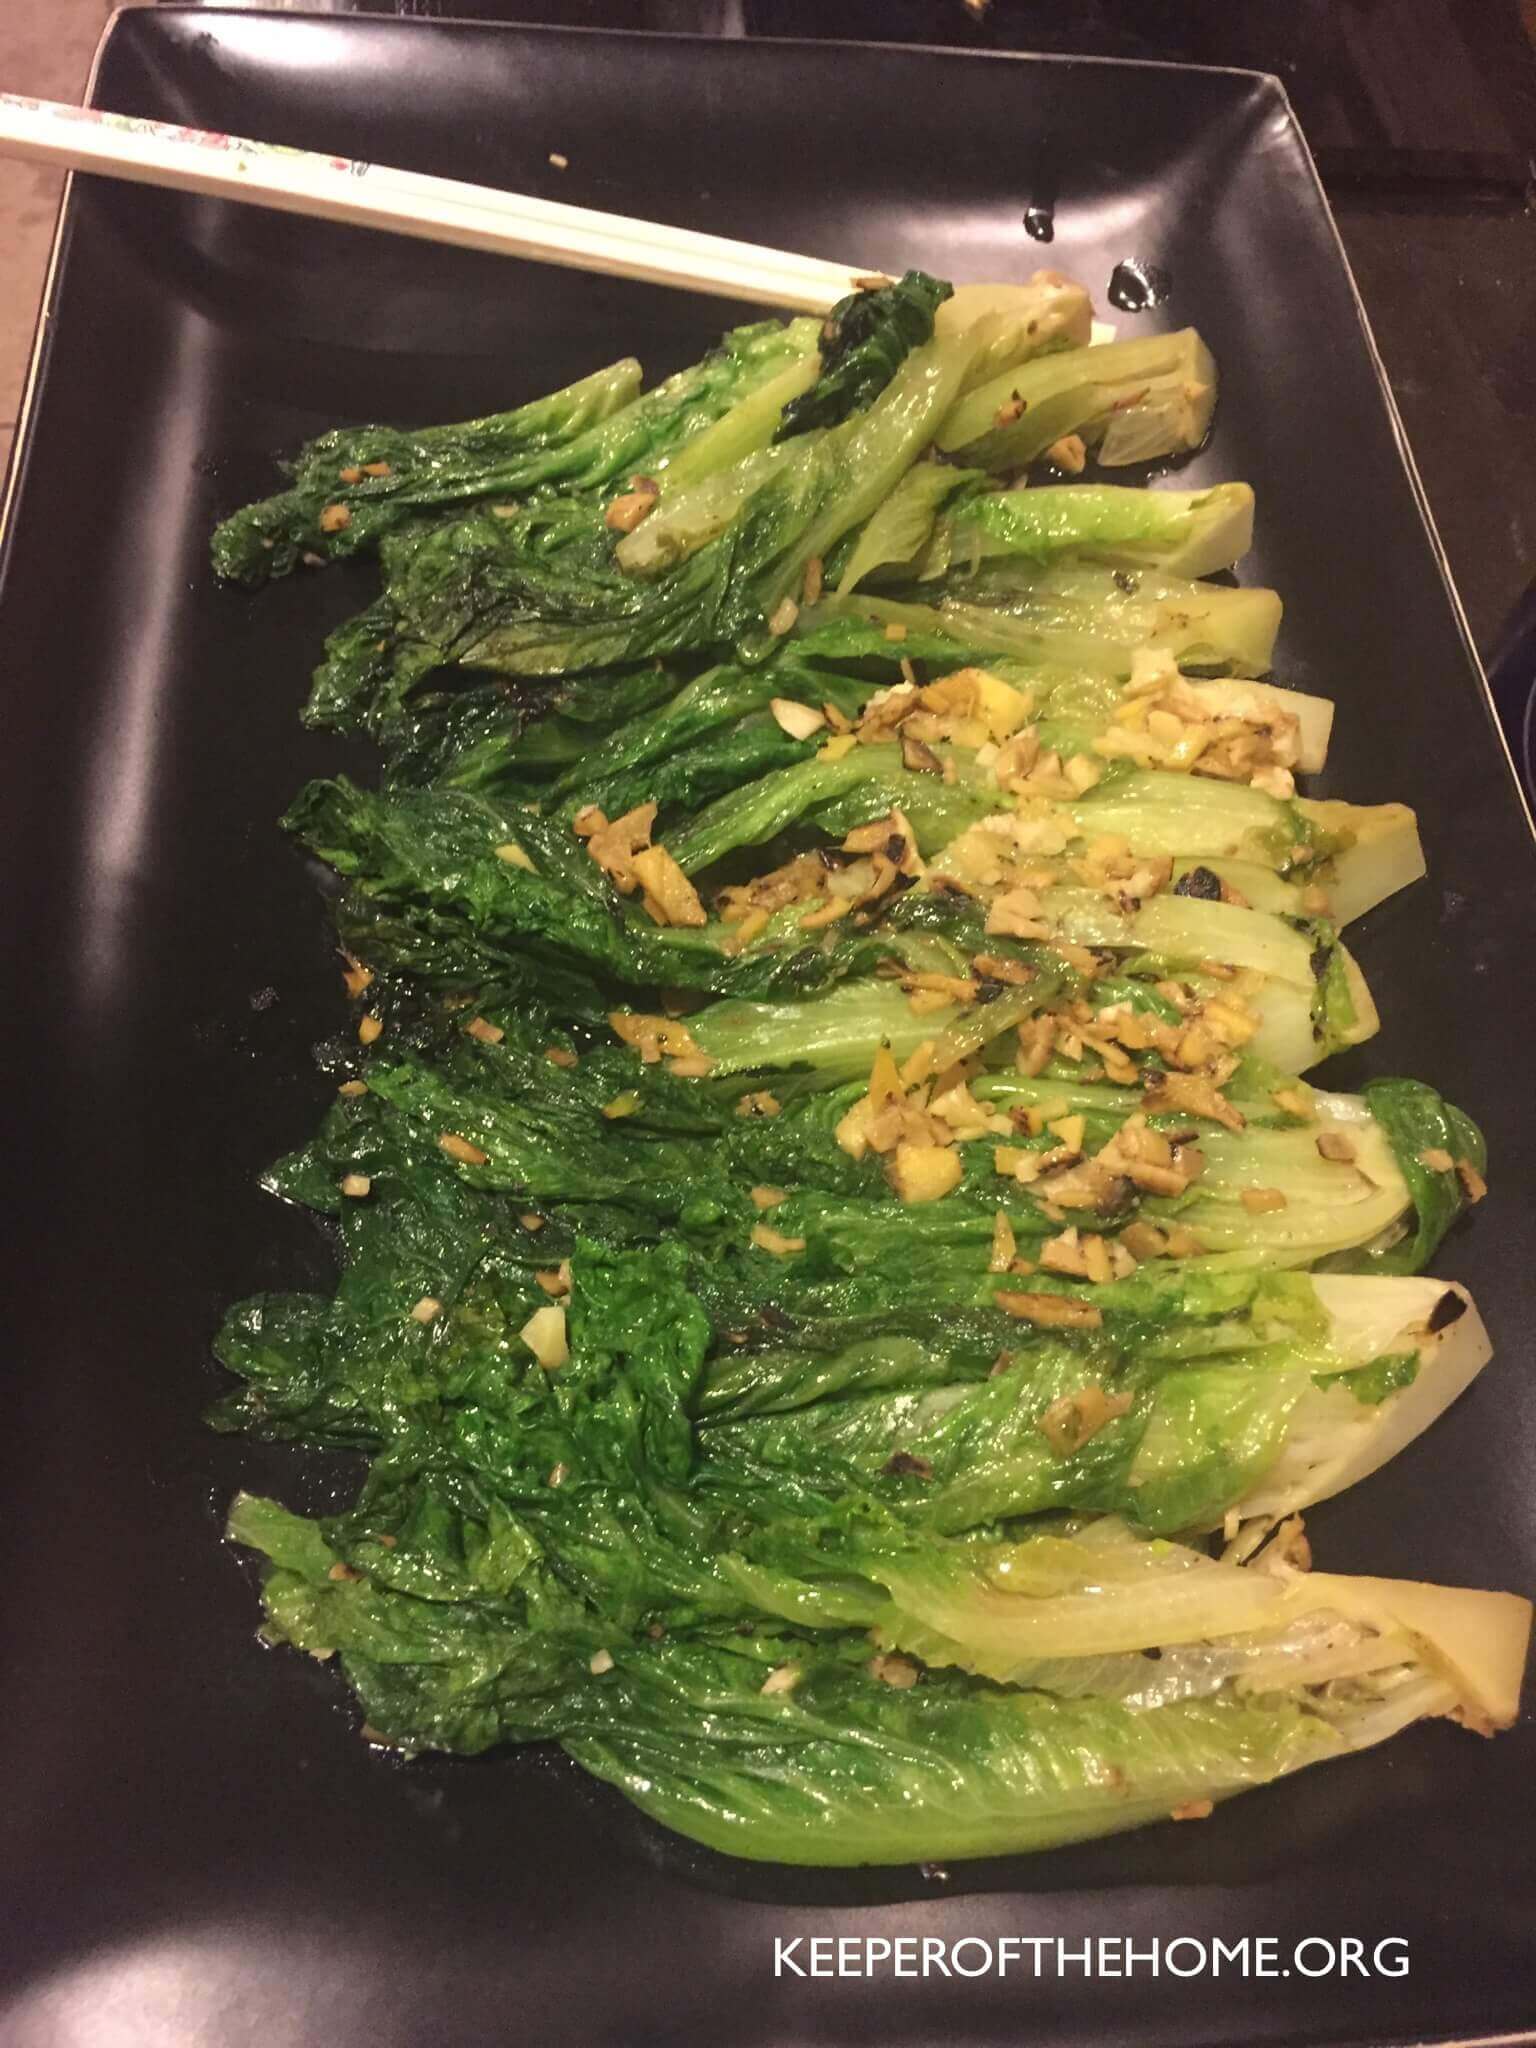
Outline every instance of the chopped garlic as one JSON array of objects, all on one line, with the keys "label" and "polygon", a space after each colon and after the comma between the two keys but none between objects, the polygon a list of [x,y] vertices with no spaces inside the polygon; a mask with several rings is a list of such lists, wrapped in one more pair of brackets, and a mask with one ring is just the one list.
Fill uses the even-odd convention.
[{"label": "chopped garlic", "polygon": [[566,1312],[563,1306],[551,1304],[534,1311],[519,1333],[522,1341],[546,1370],[555,1370],[567,1363],[569,1357]]},{"label": "chopped garlic", "polygon": [[995,1304],[1009,1314],[1044,1327],[1098,1328],[1102,1326],[1102,1312],[1096,1306],[1073,1297],[1039,1292],[998,1291],[994,1297]]},{"label": "chopped garlic", "polygon": [[790,1256],[805,1250],[807,1241],[802,1237],[785,1236],[764,1223],[758,1223],[753,1226],[751,1233],[751,1242],[758,1247],[780,1257]]},{"label": "chopped garlic", "polygon": [[1036,1426],[1056,1456],[1071,1456],[1102,1429],[1106,1423],[1127,1412],[1133,1404],[1133,1396],[1127,1393],[1110,1396],[1098,1384],[1091,1384],[1077,1393],[1063,1396],[1050,1403],[1038,1419]]},{"label": "chopped garlic", "polygon": [[1010,1268],[1017,1254],[1016,1237],[1005,1211],[999,1209],[995,1215],[991,1251],[988,1270],[993,1273],[1006,1273]]},{"label": "chopped garlic", "polygon": [[349,995],[354,998],[360,997],[375,979],[373,971],[349,953],[343,952],[342,956],[347,964],[343,974],[343,981]]},{"label": "chopped garlic", "polygon": [[941,1198],[953,1191],[963,1177],[964,1165],[955,1149],[933,1144],[901,1143],[896,1148],[887,1167],[887,1177],[899,1200],[909,1205],[925,1203]]},{"label": "chopped garlic", "polygon": [[448,1133],[440,1136],[438,1141],[441,1151],[463,1165],[480,1166],[488,1163],[489,1154],[476,1145],[458,1134]]},{"label": "chopped garlic", "polygon": [[1082,1152],[1086,1135],[1086,1117],[1080,1113],[1060,1117],[1048,1123],[1046,1127],[1070,1152]]},{"label": "chopped garlic", "polygon": [[824,712],[792,699],[775,698],[770,701],[770,711],[776,723],[790,738],[800,741],[807,740],[826,727],[827,721]]},{"label": "chopped garlic", "polygon": [[748,1093],[739,1098],[736,1105],[736,1114],[745,1117],[775,1117],[781,1113],[781,1103],[769,1091],[761,1090]]},{"label": "chopped garlic", "polygon": [[634,531],[653,510],[659,496],[659,487],[653,480],[646,478],[635,478],[635,488],[611,501],[604,514],[604,523],[609,529],[627,534]]},{"label": "chopped garlic", "polygon": [[896,1689],[909,1689],[917,1683],[920,1676],[919,1666],[909,1659],[895,1654],[881,1653],[872,1658],[866,1667],[871,1676]]},{"label": "chopped garlic", "polygon": [[695,888],[673,856],[661,845],[652,845],[634,855],[630,863],[632,873],[642,887],[644,907],[655,923],[681,927],[701,927],[707,923],[707,915]]}]

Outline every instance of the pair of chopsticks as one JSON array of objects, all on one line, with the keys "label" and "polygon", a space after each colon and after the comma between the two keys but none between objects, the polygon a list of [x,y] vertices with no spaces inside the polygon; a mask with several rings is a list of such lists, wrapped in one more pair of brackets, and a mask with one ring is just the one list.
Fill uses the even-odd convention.
[{"label": "pair of chopsticks", "polygon": [[14,157],[472,248],[807,313],[822,313],[857,287],[862,273],[839,264],[678,228],[457,181],[202,130],[0,93],[0,156]]}]

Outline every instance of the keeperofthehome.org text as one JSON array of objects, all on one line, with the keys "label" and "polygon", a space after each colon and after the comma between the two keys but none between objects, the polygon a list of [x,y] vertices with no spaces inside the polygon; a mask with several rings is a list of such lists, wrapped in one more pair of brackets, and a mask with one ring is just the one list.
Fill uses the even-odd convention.
[{"label": "keeperofthehome.org text", "polygon": [[834,1978],[890,1976],[900,1978],[950,1977],[964,1979],[1018,1975],[1040,1978],[1216,1977],[1222,1975],[1254,1978],[1405,1977],[1410,1974],[1409,1944],[1402,1937],[1309,1936],[1284,1945],[1277,1937],[1246,1936],[1231,1940],[1178,1937],[1139,1942],[1125,1936],[1102,1936],[1076,1941],[1044,1936],[961,1937],[951,1942],[937,1937],[776,1937],[773,1960],[775,1977]]}]

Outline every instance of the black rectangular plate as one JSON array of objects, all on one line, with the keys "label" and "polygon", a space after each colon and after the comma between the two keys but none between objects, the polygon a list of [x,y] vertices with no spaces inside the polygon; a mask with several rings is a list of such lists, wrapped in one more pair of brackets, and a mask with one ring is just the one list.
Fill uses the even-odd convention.
[{"label": "black rectangular plate", "polygon": [[[390,1764],[366,1749],[332,1670],[257,1648],[251,1577],[219,1540],[221,1509],[242,1479],[310,1505],[351,1477],[210,1437],[198,1419],[217,1382],[206,1350],[222,1304],[254,1288],[324,1283],[329,1253],[309,1223],[256,1192],[257,1170],[309,1132],[327,1093],[308,1048],[340,1021],[334,962],[313,885],[272,824],[297,785],[341,758],[296,723],[320,633],[357,606],[367,570],[301,578],[253,599],[214,586],[205,547],[215,516],[271,486],[271,456],[337,419],[445,420],[516,402],[631,349],[658,375],[697,355],[734,311],[702,300],[80,179],[64,223],[3,567],[6,1092],[10,1110],[6,1405],[0,2039],[33,2048],[85,2041],[325,2044],[680,2042],[1358,2042],[1509,2030],[1533,2019],[1532,1728],[1486,1745],[1444,1724],[1234,1803],[1209,1822],[926,1880],[916,1872],[796,1874],[692,1853],[548,1755]],[[99,104],[628,210],[894,270],[912,262],[960,279],[1021,278],[1043,259],[1020,220],[1044,161],[1058,188],[1053,262],[1100,291],[1116,258],[1136,254],[1172,271],[1167,323],[1198,322],[1225,374],[1215,441],[1188,474],[1255,483],[1261,540],[1242,574],[1285,593],[1280,674],[1340,703],[1329,788],[1418,806],[1434,876],[1375,915],[1358,945],[1386,1018],[1381,1036],[1338,1079],[1401,1069],[1434,1079],[1492,1130],[1494,1197],[1447,1249],[1442,1269],[1475,1288],[1501,1351],[1479,1388],[1387,1472],[1312,1520],[1327,1565],[1529,1590],[1536,1577],[1536,1398],[1531,1385],[1533,849],[1306,151],[1276,83],[1253,74],[812,45],[726,43],[168,9],[120,15],[95,82]],[[1398,1979],[776,1982],[773,1937],[808,1933],[1407,1938],[1412,1974]]]}]

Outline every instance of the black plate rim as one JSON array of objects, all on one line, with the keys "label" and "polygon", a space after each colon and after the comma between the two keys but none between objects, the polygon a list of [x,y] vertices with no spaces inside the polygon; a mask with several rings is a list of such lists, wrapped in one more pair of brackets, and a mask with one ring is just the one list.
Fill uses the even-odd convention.
[{"label": "black plate rim", "polygon": [[[1309,141],[1282,79],[1272,73],[1263,75],[1275,86],[1301,153],[1353,304],[1358,324],[1406,477],[1471,669],[1479,687],[1499,751],[1504,759],[1528,833],[1536,842],[1536,816],[1495,703],[1486,668],[1473,634],[1411,443],[1348,253]],[[1509,2040],[1536,2041],[1534,2031]]]}]

